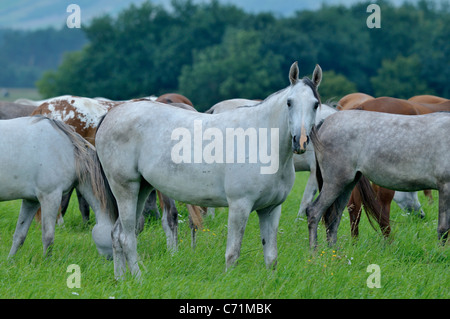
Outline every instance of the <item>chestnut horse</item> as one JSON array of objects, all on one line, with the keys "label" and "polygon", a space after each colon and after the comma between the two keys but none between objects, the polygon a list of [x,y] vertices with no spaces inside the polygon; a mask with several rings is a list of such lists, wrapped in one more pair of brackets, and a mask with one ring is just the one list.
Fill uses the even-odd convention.
[{"label": "chestnut horse", "polygon": [[448,99],[432,95],[417,95],[419,96],[414,96],[408,99],[410,101],[420,103],[431,104],[435,104],[448,101]]},{"label": "chestnut horse", "polygon": [[193,108],[193,103],[186,97],[182,95],[175,93],[168,93],[160,96],[155,100],[158,102],[159,102],[167,104],[180,103],[192,106]]},{"label": "chestnut horse", "polygon": [[[446,100],[442,102],[434,104],[429,104],[419,103],[412,101],[399,99],[388,97],[381,97],[366,100],[358,106],[354,106],[353,109],[379,112],[395,114],[412,115],[418,115],[431,113],[441,111],[450,111],[450,101]],[[391,231],[389,221],[391,203],[395,195],[395,191],[372,184],[380,204],[381,204],[383,217],[378,220],[381,229],[384,235],[388,236]],[[357,189],[354,189],[352,193],[347,207],[349,212],[351,227],[351,232],[353,237],[358,237],[358,229],[361,213],[361,197]],[[423,192],[432,200],[431,191],[427,190]],[[352,108],[346,108],[347,111]]]},{"label": "chestnut horse", "polygon": [[365,93],[361,93],[357,92],[359,93],[352,93],[345,96],[340,99],[337,105],[337,109],[340,110],[354,109],[364,102],[375,98]]}]

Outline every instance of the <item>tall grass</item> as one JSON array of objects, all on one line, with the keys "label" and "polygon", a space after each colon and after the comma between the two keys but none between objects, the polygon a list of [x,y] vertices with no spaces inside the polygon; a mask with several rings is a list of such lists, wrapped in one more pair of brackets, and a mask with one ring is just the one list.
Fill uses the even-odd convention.
[{"label": "tall grass", "polygon": [[[299,172],[294,188],[283,206],[278,236],[278,265],[275,271],[265,269],[257,215],[252,212],[247,226],[238,265],[230,271],[225,272],[225,253],[227,230],[227,208],[217,209],[214,218],[209,216],[205,219],[204,228],[199,230],[197,248],[193,251],[191,246],[186,207],[180,204],[179,251],[173,254],[167,250],[165,236],[159,220],[151,220],[138,238],[138,250],[143,278],[140,284],[132,278],[119,282],[114,280],[112,261],[107,261],[97,253],[91,234],[91,230],[95,221],[94,215],[88,225],[83,225],[75,198],[71,201],[63,227],[57,226],[53,255],[49,258],[43,257],[40,226],[33,222],[24,245],[13,259],[7,259],[20,207],[20,201],[0,203],[0,298],[242,298],[423,298],[450,298],[450,245],[440,246],[437,239],[438,193],[433,191],[435,201],[430,205],[422,194],[418,195],[427,215],[424,220],[403,213],[396,205],[392,203],[392,237],[385,241],[379,231],[373,230],[364,215],[361,220],[360,237],[356,242],[351,239],[348,215],[345,211],[339,229],[338,244],[333,248],[326,244],[324,227],[319,225],[319,247],[315,254],[310,254],[306,219],[295,222],[301,196],[309,173]],[[71,274],[66,268],[72,264],[79,265],[81,272],[81,288],[68,288],[67,280]],[[367,281],[371,274],[366,268],[371,264],[377,264],[380,268],[381,288],[368,288]]]}]

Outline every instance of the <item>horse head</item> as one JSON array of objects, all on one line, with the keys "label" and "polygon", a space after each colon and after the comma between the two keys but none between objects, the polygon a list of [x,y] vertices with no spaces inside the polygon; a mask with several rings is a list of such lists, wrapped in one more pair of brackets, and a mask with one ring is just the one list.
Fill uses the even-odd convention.
[{"label": "horse head", "polygon": [[294,62],[290,68],[289,77],[291,85],[290,90],[287,96],[287,106],[289,110],[289,127],[292,138],[292,148],[294,153],[301,154],[305,152],[310,139],[309,136],[313,127],[315,122],[316,112],[321,103],[317,89],[320,84],[322,77],[322,71],[319,65],[316,65],[313,73],[312,80],[306,77],[300,80],[299,77],[299,71],[297,62]]}]

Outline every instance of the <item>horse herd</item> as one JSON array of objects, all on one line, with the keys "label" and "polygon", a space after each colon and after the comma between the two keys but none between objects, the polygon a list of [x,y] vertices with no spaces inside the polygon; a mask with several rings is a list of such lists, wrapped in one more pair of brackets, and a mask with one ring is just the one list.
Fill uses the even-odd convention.
[{"label": "horse herd", "polygon": [[[228,207],[228,231],[225,256],[226,268],[232,267],[238,259],[245,228],[250,212],[257,211],[266,267],[275,267],[277,258],[277,234],[282,204],[292,189],[296,171],[311,171],[298,212],[298,218],[307,215],[310,246],[313,251],[317,244],[317,228],[320,220],[324,220],[329,244],[337,241],[337,231],[344,208],[348,206],[352,236],[358,236],[358,226],[363,205],[370,221],[375,220],[386,237],[390,231],[389,219],[390,205],[393,199],[404,209],[416,212],[423,217],[416,191],[425,190],[430,197],[432,188],[439,191],[438,237],[445,244],[450,226],[450,101],[436,96],[417,96],[407,100],[385,97],[375,98],[362,93],[353,93],[342,98],[335,107],[322,104],[318,91],[322,78],[322,69],[317,64],[311,78],[300,78],[296,61],[289,70],[290,85],[262,100],[233,99],[220,102],[204,113],[197,112],[188,98],[174,94],[123,101],[113,101],[102,98],[87,98],[67,95],[40,101],[21,101],[0,104],[0,201],[23,199],[9,256],[13,256],[24,242],[33,217],[40,214],[44,254],[50,254],[59,210],[61,223],[72,191],[76,189],[83,220],[89,220],[89,206],[95,212],[96,222],[91,234],[100,254],[113,258],[115,278],[123,278],[128,267],[133,276],[140,277],[137,249],[137,236],[144,226],[145,215],[156,208],[156,189],[162,210],[162,223],[169,249],[176,250],[178,217],[175,200],[187,203],[194,247],[196,230],[200,226],[207,207]],[[219,139],[231,130],[243,132],[250,144],[251,132],[259,132],[257,147],[276,154],[276,171],[261,174],[268,163],[260,153],[248,146],[240,159],[236,143],[229,147]],[[181,129],[194,137],[194,143],[183,143],[182,152],[195,160],[187,162],[173,161],[174,141],[182,137],[173,133]],[[200,135],[209,146],[199,150],[195,140]],[[203,161],[196,157],[199,151],[205,153],[215,160]],[[215,156],[223,150],[228,153],[226,162]],[[201,123],[201,133],[193,123]],[[269,139],[260,132],[271,132]]]}]

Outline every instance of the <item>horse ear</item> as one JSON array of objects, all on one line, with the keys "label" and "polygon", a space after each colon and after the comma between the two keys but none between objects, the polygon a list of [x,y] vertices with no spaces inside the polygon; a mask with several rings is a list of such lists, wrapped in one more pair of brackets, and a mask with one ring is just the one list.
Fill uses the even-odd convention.
[{"label": "horse ear", "polygon": [[294,85],[298,82],[299,76],[299,72],[298,63],[296,60],[291,66],[289,74],[289,79],[291,84]]},{"label": "horse ear", "polygon": [[320,85],[322,78],[322,70],[321,68],[317,63],[313,73],[312,80],[316,87],[318,87]]}]

